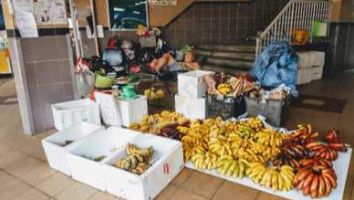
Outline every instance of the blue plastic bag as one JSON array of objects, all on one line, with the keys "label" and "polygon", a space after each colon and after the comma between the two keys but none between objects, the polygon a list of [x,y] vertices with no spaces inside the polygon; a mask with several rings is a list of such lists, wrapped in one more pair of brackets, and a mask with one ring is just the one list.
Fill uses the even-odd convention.
[{"label": "blue plastic bag", "polygon": [[298,91],[296,90],[297,76],[297,67],[299,59],[293,48],[284,42],[274,42],[264,48],[253,64],[251,71],[251,75],[259,82],[261,86],[272,88],[275,88],[282,84],[284,84],[291,89],[291,96],[298,97]]}]

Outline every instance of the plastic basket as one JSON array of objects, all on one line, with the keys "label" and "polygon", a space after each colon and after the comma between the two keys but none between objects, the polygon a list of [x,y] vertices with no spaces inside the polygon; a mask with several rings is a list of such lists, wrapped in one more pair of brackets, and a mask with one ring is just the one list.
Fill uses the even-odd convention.
[{"label": "plastic basket", "polygon": [[246,109],[245,100],[243,96],[237,97],[239,98],[229,97],[224,97],[220,98],[216,96],[207,95],[207,114],[208,118],[213,117],[220,117],[226,120],[230,118],[237,117],[245,113]]},{"label": "plastic basket", "polygon": [[156,37],[154,33],[155,32],[150,32],[150,36],[146,37],[144,36],[140,37],[140,44],[142,48],[155,48],[157,46]]}]

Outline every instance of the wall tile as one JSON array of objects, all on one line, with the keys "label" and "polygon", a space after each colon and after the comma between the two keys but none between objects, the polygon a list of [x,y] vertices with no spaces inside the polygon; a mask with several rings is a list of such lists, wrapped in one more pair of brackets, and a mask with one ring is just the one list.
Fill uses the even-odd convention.
[{"label": "wall tile", "polygon": [[33,39],[32,38],[31,44],[31,48],[33,57],[33,61],[37,61],[50,60],[58,59],[58,54],[57,52],[55,36],[45,36],[46,37],[41,37]]},{"label": "wall tile", "polygon": [[29,86],[36,86],[38,84],[36,71],[36,67],[34,63],[28,63],[25,65],[25,69],[27,84]]},{"label": "wall tile", "polygon": [[50,62],[44,62],[36,63],[36,68],[38,83],[40,85],[57,83],[62,82],[62,76],[61,71],[62,73],[61,67],[62,67],[61,63],[63,63],[60,61],[54,61]]}]

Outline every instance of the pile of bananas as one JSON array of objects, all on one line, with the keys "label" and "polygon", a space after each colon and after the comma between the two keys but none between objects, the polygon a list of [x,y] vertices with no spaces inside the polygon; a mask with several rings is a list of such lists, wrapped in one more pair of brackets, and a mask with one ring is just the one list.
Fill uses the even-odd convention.
[{"label": "pile of bananas", "polygon": [[231,94],[232,90],[232,88],[230,84],[224,83],[226,84],[219,84],[217,88],[217,91],[222,95],[226,95],[224,96]]},{"label": "pile of bananas", "polygon": [[253,180],[255,182],[263,186],[272,188],[275,191],[279,190],[286,191],[291,190],[293,185],[294,173],[293,168],[288,165],[268,167],[263,163],[261,162],[254,162],[256,163],[251,163],[249,167],[246,172],[249,178]]},{"label": "pile of bananas", "polygon": [[132,144],[128,144],[126,148],[126,151],[127,157],[119,159],[114,163],[114,166],[139,175],[142,174],[149,168],[150,164],[149,162],[152,157],[154,153],[153,147],[150,147],[146,149],[139,148],[136,146]]},{"label": "pile of bananas", "polygon": [[320,142],[311,142],[306,145],[306,148],[313,153],[312,156],[316,158],[316,157],[321,158],[332,161],[337,159],[338,155],[337,151],[328,147],[328,145]]},{"label": "pile of bananas", "polygon": [[145,96],[151,101],[160,99],[165,97],[165,95],[166,95],[164,90],[160,89],[157,90],[153,87],[149,89],[146,89],[144,92],[144,96]]},{"label": "pile of bananas", "polygon": [[217,162],[218,158],[216,154],[209,152],[205,152],[207,151],[203,150],[198,152],[192,157],[192,161],[194,162],[196,168],[199,169],[204,169],[211,170],[216,168],[217,166]]},{"label": "pile of bananas", "polygon": [[160,134],[162,129],[167,126],[177,124],[181,125],[188,124],[189,120],[181,115],[181,114],[174,112],[164,111],[159,114],[150,115],[146,115],[142,118],[141,122],[132,124],[128,127],[129,129],[145,133]]},{"label": "pile of bananas", "polygon": [[327,196],[331,193],[332,189],[336,188],[337,184],[335,171],[330,167],[322,165],[314,165],[311,167],[305,167],[299,170],[295,176],[294,179],[294,186],[295,186],[297,190],[302,190],[304,196],[310,195],[312,199],[313,198],[322,198],[323,196]]}]

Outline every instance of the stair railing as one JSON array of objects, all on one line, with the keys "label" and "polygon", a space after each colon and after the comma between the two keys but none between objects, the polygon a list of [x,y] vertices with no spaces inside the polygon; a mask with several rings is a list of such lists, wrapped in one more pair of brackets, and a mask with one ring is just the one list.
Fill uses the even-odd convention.
[{"label": "stair railing", "polygon": [[[310,34],[310,42],[312,42],[312,37],[313,21],[319,21],[329,23],[331,10],[331,5],[329,1],[321,0],[290,0],[289,2],[282,10],[267,28],[257,37],[256,52],[256,57],[261,52],[262,48],[268,45],[273,41],[280,41],[284,40],[290,42],[291,42],[294,29],[295,30],[307,30]],[[327,35],[328,33],[328,27],[327,29]]]}]

